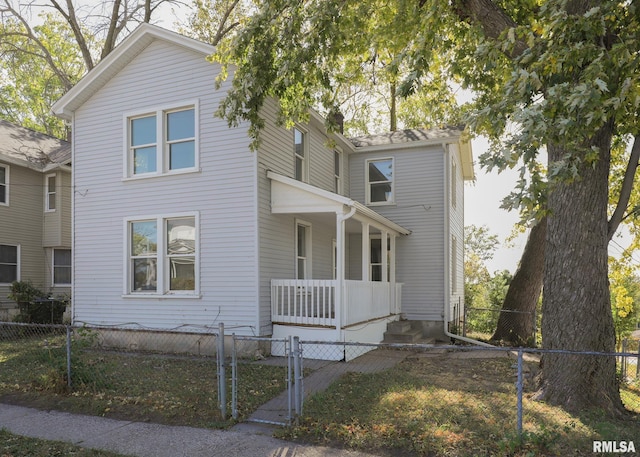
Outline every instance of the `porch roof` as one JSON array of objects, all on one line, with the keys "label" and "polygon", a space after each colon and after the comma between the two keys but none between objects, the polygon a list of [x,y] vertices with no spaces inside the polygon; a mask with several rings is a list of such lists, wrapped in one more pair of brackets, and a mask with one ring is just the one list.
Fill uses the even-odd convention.
[{"label": "porch roof", "polygon": [[326,213],[347,214],[353,210],[354,219],[371,222],[396,234],[407,235],[412,232],[369,208],[361,203],[346,197],[279,174],[268,170],[267,176],[271,181],[271,213]]}]

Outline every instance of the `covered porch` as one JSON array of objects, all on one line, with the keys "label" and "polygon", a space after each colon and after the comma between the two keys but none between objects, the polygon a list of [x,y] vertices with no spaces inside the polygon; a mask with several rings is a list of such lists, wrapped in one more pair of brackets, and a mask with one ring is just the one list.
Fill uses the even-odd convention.
[{"label": "covered porch", "polygon": [[[295,243],[296,269],[294,278],[271,279],[271,309],[274,337],[278,338],[293,335],[320,340],[341,341],[356,340],[378,342],[382,340],[387,322],[398,319],[401,308],[402,284],[396,282],[396,239],[402,235],[407,235],[411,232],[354,200],[269,171],[267,175],[271,182],[271,214],[287,214],[296,216]],[[318,226],[332,230],[333,246],[325,246],[333,251],[331,272],[314,273],[311,260],[314,255],[329,257],[326,252],[313,252],[310,228]],[[357,333],[357,327],[367,328]]]}]

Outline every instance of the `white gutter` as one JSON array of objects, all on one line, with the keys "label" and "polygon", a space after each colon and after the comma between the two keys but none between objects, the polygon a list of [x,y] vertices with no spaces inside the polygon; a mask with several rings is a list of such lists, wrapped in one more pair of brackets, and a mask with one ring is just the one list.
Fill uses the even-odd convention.
[{"label": "white gutter", "polygon": [[336,275],[338,290],[338,298],[336,301],[336,330],[340,335],[342,326],[342,312],[344,296],[345,256],[346,247],[345,238],[345,221],[353,216],[356,212],[356,206],[351,206],[348,213],[336,213],[336,247],[337,253],[340,257],[337,259],[336,271]]},{"label": "white gutter", "polygon": [[445,267],[444,275],[444,295],[445,301],[444,305],[443,328],[445,336],[475,345],[487,347],[494,347],[493,345],[480,341],[474,339],[451,333],[448,329],[450,306],[450,276],[451,266],[449,261],[451,249],[450,240],[450,211],[448,194],[451,187],[450,183],[451,179],[451,169],[449,162],[449,148],[444,147],[444,175],[445,179],[444,194],[444,260]]}]

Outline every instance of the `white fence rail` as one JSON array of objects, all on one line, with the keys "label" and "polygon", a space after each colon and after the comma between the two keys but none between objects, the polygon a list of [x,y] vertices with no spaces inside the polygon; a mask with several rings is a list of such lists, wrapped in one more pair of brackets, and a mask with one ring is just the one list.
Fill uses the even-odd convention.
[{"label": "white fence rail", "polygon": [[386,316],[400,313],[401,284],[348,280],[344,281],[344,299],[341,315],[336,317],[336,291],[338,282],[334,280],[272,280],[271,285],[272,295],[272,321],[279,323],[335,327],[337,323],[337,317],[341,318],[339,323],[342,327]]}]

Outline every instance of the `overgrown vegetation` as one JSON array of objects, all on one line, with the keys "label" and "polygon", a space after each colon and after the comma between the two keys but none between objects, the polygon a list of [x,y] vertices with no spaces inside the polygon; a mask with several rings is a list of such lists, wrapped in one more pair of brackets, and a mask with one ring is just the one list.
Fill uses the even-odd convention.
[{"label": "overgrown vegetation", "polygon": [[61,324],[63,319],[63,315],[66,308],[66,300],[61,297],[50,297],[42,291],[34,286],[28,281],[13,281],[10,287],[10,291],[8,298],[15,301],[19,307],[19,313],[16,317],[15,321],[25,323],[54,324]]},{"label": "overgrown vegetation", "polygon": [[[373,374],[349,373],[336,382],[326,391],[305,402],[304,416],[299,426],[281,431],[279,437],[320,444],[338,446],[391,455],[416,456],[462,456],[495,455],[525,456],[534,455],[557,456],[591,454],[593,440],[631,440],[640,436],[640,422],[637,418],[627,421],[616,421],[597,416],[574,417],[561,409],[531,400],[531,392],[524,398],[524,432],[520,437],[516,431],[516,396],[514,384],[514,360],[509,358],[467,359],[416,356],[389,371]],[[623,390],[623,396],[628,408],[640,414],[640,390],[630,387]]]},{"label": "overgrown vegetation", "polygon": [[[231,419],[223,420],[218,406],[215,358],[147,354],[121,353],[93,349],[90,336],[74,340],[72,347],[72,387],[68,388],[65,335],[52,333],[42,336],[30,337],[22,332],[6,337],[7,329],[0,327],[0,400],[49,409],[159,423],[221,428],[232,425]],[[286,388],[285,368],[249,363],[239,364],[238,408],[240,420]]]}]

